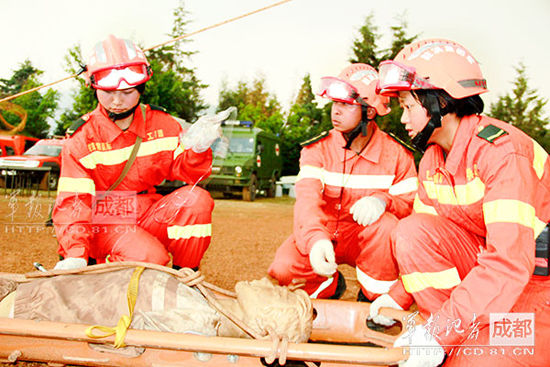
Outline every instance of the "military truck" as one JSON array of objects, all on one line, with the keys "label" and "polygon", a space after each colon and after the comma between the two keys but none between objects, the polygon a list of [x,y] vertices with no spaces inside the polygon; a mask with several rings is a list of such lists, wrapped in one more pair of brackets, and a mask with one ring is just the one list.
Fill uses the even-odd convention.
[{"label": "military truck", "polygon": [[[223,138],[228,146],[225,157],[214,154],[213,168],[211,176],[205,181],[206,187],[209,191],[220,191],[226,196],[241,194],[244,201],[254,201],[258,192],[263,192],[268,197],[275,197],[276,183],[282,172],[282,159],[280,149],[280,139],[276,136],[252,125],[252,121],[227,120],[222,124]],[[215,153],[219,150],[217,145],[224,142],[218,141],[212,148]]]}]

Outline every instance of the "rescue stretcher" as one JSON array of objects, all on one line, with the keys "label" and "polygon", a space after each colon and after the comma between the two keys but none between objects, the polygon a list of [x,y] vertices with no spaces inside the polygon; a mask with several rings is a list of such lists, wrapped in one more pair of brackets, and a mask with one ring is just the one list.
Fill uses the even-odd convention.
[{"label": "rescue stretcher", "polygon": [[[263,339],[248,339],[140,330],[128,329],[124,341],[127,347],[119,349],[112,348],[115,336],[97,339],[87,336],[85,331],[90,325],[18,319],[0,317],[0,362],[33,361],[57,365],[124,366],[138,367],[147,366],[163,367],[174,366],[214,366],[218,367],[241,366],[320,366],[325,367],[348,366],[392,366],[407,358],[408,348],[393,348],[393,342],[405,331],[406,327],[394,327],[387,333],[372,330],[367,325],[370,304],[349,301],[312,299],[314,317],[311,337],[307,343],[292,343],[279,338]],[[381,309],[382,314],[400,321],[402,326],[412,322],[422,322],[409,312],[387,309]],[[27,277],[39,276],[39,272],[24,274],[0,273],[0,277],[21,281]],[[223,298],[228,296],[215,292],[215,297]]]}]

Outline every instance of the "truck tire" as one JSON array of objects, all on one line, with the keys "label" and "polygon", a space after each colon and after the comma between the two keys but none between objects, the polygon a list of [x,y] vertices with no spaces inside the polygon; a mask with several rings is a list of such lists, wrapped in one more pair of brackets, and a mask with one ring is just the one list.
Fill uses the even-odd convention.
[{"label": "truck tire", "polygon": [[269,186],[267,190],[267,197],[272,198],[274,198],[276,195],[276,179],[274,178],[273,177],[270,181]]},{"label": "truck tire", "polygon": [[49,188],[49,190],[57,190],[57,188],[59,180],[59,173],[55,172],[54,173],[50,173],[47,184]]},{"label": "truck tire", "polygon": [[250,180],[248,186],[243,187],[242,194],[243,200],[248,201],[254,201],[256,196],[257,184],[257,178],[255,174],[251,174]]}]

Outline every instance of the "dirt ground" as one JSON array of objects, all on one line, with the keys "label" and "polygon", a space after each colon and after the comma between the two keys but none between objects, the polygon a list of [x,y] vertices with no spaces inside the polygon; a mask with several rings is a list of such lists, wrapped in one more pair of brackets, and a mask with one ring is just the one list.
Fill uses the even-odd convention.
[{"label": "dirt ground", "polygon": [[[213,214],[212,242],[202,261],[200,269],[207,281],[224,288],[233,290],[236,281],[259,279],[267,275],[267,269],[278,247],[288,236],[292,230],[294,199],[287,196],[276,198],[259,197],[253,202],[248,202],[237,199],[225,199],[213,192],[215,207]],[[46,192],[40,192],[40,196],[4,192],[0,188],[0,272],[22,273],[34,271],[33,262],[40,262],[47,269],[53,268],[58,259],[56,251],[57,245],[53,229],[44,225],[55,198],[53,192],[48,199]],[[345,265],[340,267],[346,279],[348,289],[344,295],[344,299],[355,299],[358,290],[354,269]]]}]

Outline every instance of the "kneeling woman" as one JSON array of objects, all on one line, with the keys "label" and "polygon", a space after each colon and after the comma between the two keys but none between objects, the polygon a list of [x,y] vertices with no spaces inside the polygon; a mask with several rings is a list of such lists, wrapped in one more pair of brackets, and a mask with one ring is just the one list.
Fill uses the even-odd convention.
[{"label": "kneeling woman", "polygon": [[[432,346],[428,349],[415,349],[406,365],[438,366],[448,352],[446,365],[485,365],[490,360],[500,366],[508,365],[538,366],[547,364],[550,354],[550,284],[547,258],[536,258],[536,243],[547,237],[547,224],[550,220],[550,163],[546,151],[527,135],[510,124],[481,115],[484,105],[479,95],[487,90],[479,65],[473,56],[461,45],[448,40],[433,39],[415,42],[405,47],[394,60],[381,63],[379,88],[382,94],[397,96],[403,111],[401,120],[416,146],[424,152],[419,167],[419,187],[412,215],[400,221],[392,236],[392,244],[398,264],[402,282],[394,284],[389,293],[375,301],[374,314],[379,306],[408,307],[414,299],[428,323],[415,327],[410,339],[402,338],[397,345]],[[490,324],[495,322],[496,313],[530,313],[525,320],[516,320],[514,314],[508,314],[508,320],[531,322],[525,330],[535,337],[534,355],[517,355],[511,347],[500,347],[498,356],[489,352],[496,333],[490,333]],[[477,347],[482,353],[461,353],[464,345]],[[540,263],[545,269],[536,267]]]}]

